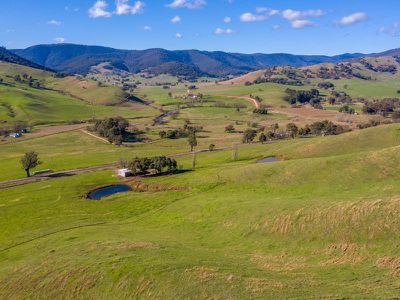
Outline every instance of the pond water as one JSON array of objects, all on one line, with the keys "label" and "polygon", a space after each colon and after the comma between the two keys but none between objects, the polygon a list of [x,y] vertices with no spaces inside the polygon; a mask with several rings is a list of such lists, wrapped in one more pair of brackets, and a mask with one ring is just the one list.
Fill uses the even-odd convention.
[{"label": "pond water", "polygon": [[256,161],[256,163],[268,163],[279,162],[278,158],[276,157],[267,157]]},{"label": "pond water", "polygon": [[88,196],[89,199],[96,200],[119,193],[124,192],[130,191],[131,189],[128,185],[122,184],[116,184],[118,185],[107,186],[109,187],[100,188],[89,193]]}]

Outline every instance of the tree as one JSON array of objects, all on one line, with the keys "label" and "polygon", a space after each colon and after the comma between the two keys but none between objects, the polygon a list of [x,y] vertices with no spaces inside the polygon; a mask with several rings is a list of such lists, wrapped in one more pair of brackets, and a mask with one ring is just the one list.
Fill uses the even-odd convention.
[{"label": "tree", "polygon": [[263,133],[261,133],[259,137],[259,141],[263,144],[267,141],[267,136]]},{"label": "tree", "polygon": [[299,130],[297,126],[293,123],[288,123],[286,129],[288,135],[292,138],[295,138],[293,137],[297,136]]},{"label": "tree", "polygon": [[193,152],[194,148],[195,147],[197,146],[197,142],[196,133],[193,131],[189,133],[188,139],[188,143],[190,147],[190,152]]},{"label": "tree", "polygon": [[230,124],[231,125],[228,125],[225,127],[225,131],[231,133],[229,132],[234,132],[235,130],[234,126]]},{"label": "tree", "polygon": [[251,129],[246,129],[243,134],[243,138],[242,139],[243,143],[249,143],[253,141],[257,134],[257,132],[255,130]]},{"label": "tree", "polygon": [[32,151],[31,152],[27,152],[21,159],[21,162],[22,166],[26,173],[27,177],[30,177],[30,170],[41,164],[41,163],[39,160],[38,155],[36,152]]}]

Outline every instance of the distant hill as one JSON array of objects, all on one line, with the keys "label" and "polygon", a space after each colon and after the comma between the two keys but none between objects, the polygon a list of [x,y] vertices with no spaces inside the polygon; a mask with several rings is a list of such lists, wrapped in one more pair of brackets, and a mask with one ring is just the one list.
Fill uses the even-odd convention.
[{"label": "distant hill", "polygon": [[46,68],[45,67],[41,65],[28,60],[17,55],[9,51],[5,48],[4,47],[0,47],[0,61],[17,64],[20,65],[29,67],[37,69],[45,70]]},{"label": "distant hill", "polygon": [[62,72],[81,74],[87,74],[93,66],[107,62],[116,68],[133,73],[148,71],[157,74],[161,73],[186,76],[201,76],[205,75],[219,77],[242,74],[251,71],[267,67],[284,65],[298,67],[328,62],[337,62],[347,59],[365,56],[359,53],[334,56],[294,55],[281,53],[275,54],[247,54],[190,50],[171,51],[163,49],[133,50],[120,50],[106,47],[69,44],[53,44],[51,45],[41,45],[30,47],[26,49],[12,50],[17,55],[41,65]]},{"label": "distant hill", "polygon": [[272,82],[281,84],[299,86],[309,84],[310,79],[336,80],[341,79],[351,79],[355,78],[368,81],[387,81],[389,77],[393,81],[398,79],[400,75],[400,56],[397,56],[400,50],[392,50],[383,53],[371,55],[359,58],[354,58],[334,63],[324,63],[302,67],[294,67],[284,66],[267,68],[251,72],[220,83],[223,84],[254,84],[266,82]]}]

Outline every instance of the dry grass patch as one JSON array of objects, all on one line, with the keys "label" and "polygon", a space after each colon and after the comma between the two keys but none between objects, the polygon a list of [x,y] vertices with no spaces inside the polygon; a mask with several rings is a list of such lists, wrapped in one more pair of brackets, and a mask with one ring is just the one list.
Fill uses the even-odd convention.
[{"label": "dry grass patch", "polygon": [[132,180],[127,182],[131,187],[133,191],[138,192],[153,192],[174,191],[187,191],[191,189],[187,187],[181,187],[173,185],[162,184],[158,183],[145,183],[137,179]]},{"label": "dry grass patch", "polygon": [[265,292],[271,289],[283,289],[287,287],[287,285],[281,281],[268,279],[252,277],[251,278],[247,278],[245,281],[246,290],[247,290],[252,293],[256,294],[260,294]]},{"label": "dry grass patch", "polygon": [[215,268],[201,267],[193,267],[195,268],[187,269],[186,268],[185,272],[199,279],[203,282],[212,280],[218,277],[218,270],[214,269]]},{"label": "dry grass patch", "polygon": [[309,209],[302,208],[292,213],[279,215],[270,219],[265,220],[259,228],[264,231],[274,234],[287,235],[294,235],[311,239],[318,238],[322,240],[329,239],[334,239],[350,241],[353,239],[364,238],[371,240],[396,233],[400,230],[400,220],[398,216],[400,213],[400,199],[388,199],[390,200],[362,201],[334,204],[330,206],[320,207]]},{"label": "dry grass patch", "polygon": [[329,257],[329,258],[320,262],[320,265],[324,266],[335,265],[356,265],[363,262],[368,258],[364,255],[361,255],[362,250],[357,244],[351,243],[341,243],[337,244],[331,244],[321,252]]},{"label": "dry grass patch", "polygon": [[255,254],[251,257],[251,261],[256,264],[261,268],[267,270],[277,272],[288,271],[292,271],[306,268],[307,264],[305,258],[301,257],[296,257],[283,255],[275,256],[270,256]]},{"label": "dry grass patch", "polygon": [[400,257],[398,256],[396,257],[385,257],[379,258],[376,262],[376,266],[380,268],[385,268],[390,269],[390,275],[399,276],[400,276]]},{"label": "dry grass patch", "polygon": [[78,267],[64,266],[55,268],[53,264],[44,263],[36,267],[30,267],[17,268],[6,278],[0,280],[0,299],[30,299],[36,295],[47,295],[48,299],[73,299],[93,288],[102,280],[103,276],[98,272],[91,270],[87,267]]}]

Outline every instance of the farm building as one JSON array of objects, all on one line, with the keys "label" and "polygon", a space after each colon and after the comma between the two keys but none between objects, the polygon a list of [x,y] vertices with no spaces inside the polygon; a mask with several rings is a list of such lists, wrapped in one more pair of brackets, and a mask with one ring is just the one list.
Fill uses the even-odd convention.
[{"label": "farm building", "polygon": [[128,169],[119,169],[118,172],[118,176],[123,177],[128,177],[132,175],[132,171]]}]

